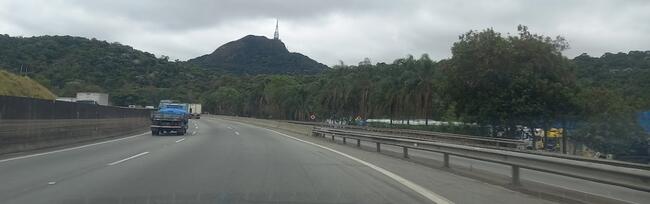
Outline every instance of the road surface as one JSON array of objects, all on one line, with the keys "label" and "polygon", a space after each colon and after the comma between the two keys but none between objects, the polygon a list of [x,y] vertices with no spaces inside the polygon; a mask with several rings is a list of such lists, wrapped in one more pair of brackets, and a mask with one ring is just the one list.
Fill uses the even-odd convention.
[{"label": "road surface", "polygon": [[185,136],[152,136],[146,133],[130,137],[72,148],[18,157],[0,158],[0,203],[261,203],[430,203],[437,202],[470,203],[553,203],[535,197],[403,160],[375,153],[322,141],[308,137],[295,137],[255,126],[219,119],[203,118],[191,121],[189,134]]}]

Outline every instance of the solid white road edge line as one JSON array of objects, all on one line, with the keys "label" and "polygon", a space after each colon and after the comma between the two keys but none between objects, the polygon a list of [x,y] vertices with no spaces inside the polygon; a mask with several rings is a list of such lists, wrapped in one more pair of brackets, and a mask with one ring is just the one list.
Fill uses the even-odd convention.
[{"label": "solid white road edge line", "polygon": [[185,140],[185,138],[181,139],[178,140],[174,142],[178,143],[181,142]]},{"label": "solid white road edge line", "polygon": [[137,154],[126,158],[121,160],[116,161],[108,164],[110,166],[118,164],[129,160],[132,159],[136,158],[140,156],[148,154],[150,152],[144,152]]},{"label": "solid white road edge line", "polygon": [[433,202],[437,204],[453,204],[453,202],[441,196],[402,177],[394,173],[384,169],[375,165],[352,156],[342,152],[314,143],[307,141],[282,133],[270,129],[264,128],[277,134],[308,144],[322,148],[338,154],[360,163],[381,173],[405,186],[425,197]]},{"label": "solid white road edge line", "polygon": [[118,141],[125,140],[145,135],[148,133],[146,132],[140,134],[122,138],[111,140],[95,143],[80,146],[63,149],[40,153],[22,156],[16,157],[0,160],[0,163],[15,160],[23,159],[40,156],[57,153],[62,152],[84,148],[103,144],[110,143]]}]

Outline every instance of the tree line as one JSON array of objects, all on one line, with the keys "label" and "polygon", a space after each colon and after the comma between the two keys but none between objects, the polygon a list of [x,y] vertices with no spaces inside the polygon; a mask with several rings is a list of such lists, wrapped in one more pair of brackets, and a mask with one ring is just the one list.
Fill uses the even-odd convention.
[{"label": "tree line", "polygon": [[328,119],[350,120],[357,117],[363,118],[418,119],[445,121],[457,121],[491,127],[499,130],[503,137],[511,137],[521,133],[521,126],[549,129],[553,127],[570,130],[570,140],[606,153],[647,155],[648,134],[642,130],[636,117],[638,112],[650,110],[650,96],[640,88],[648,86],[650,52],[645,52],[643,57],[626,61],[644,61],[641,66],[629,66],[636,70],[627,70],[623,75],[638,74],[633,82],[627,83],[596,74],[590,69],[606,69],[604,76],[618,68],[609,69],[586,64],[600,64],[589,60],[601,60],[583,55],[572,61],[561,54],[568,46],[567,41],[560,37],[553,38],[532,33],[524,26],[519,26],[517,35],[505,36],[491,29],[464,33],[453,46],[451,58],[438,61],[431,60],[426,54],[418,57],[408,56],[389,63],[371,64],[367,59],[354,66],[340,64],[321,74],[308,76],[268,75],[235,77],[226,76],[217,81],[216,89],[205,95],[203,99],[208,111],[213,113],[276,119],[309,120],[309,115],[315,115],[319,120]]}]

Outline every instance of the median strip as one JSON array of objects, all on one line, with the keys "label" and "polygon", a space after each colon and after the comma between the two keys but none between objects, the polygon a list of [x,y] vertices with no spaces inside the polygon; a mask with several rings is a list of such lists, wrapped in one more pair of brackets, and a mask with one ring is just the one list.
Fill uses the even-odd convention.
[{"label": "median strip", "polygon": [[110,166],[118,164],[135,158],[148,154],[150,152],[143,152],[138,154],[137,154],[126,158],[118,161],[113,162],[108,164]]}]

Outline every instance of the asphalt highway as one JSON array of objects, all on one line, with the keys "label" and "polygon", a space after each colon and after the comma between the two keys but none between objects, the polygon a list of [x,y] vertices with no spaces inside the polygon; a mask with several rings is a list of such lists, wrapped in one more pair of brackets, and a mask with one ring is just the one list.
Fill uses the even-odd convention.
[{"label": "asphalt highway", "polygon": [[408,161],[350,147],[321,141],[317,139],[286,134],[247,124],[211,118],[190,121],[191,128],[185,136],[152,136],[148,133],[76,147],[14,157],[0,158],[0,203],[211,203],[528,203],[553,203],[544,199],[431,168]]}]

